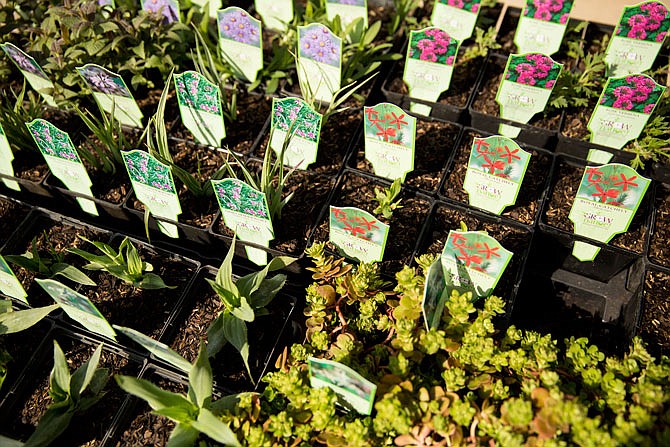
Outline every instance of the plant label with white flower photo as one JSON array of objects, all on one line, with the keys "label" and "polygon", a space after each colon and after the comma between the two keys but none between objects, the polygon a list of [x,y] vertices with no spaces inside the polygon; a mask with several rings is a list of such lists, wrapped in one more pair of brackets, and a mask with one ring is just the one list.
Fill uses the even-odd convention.
[{"label": "plant label with white flower photo", "polygon": [[[500,106],[500,116],[505,119],[527,124],[535,114],[542,112],[546,106],[563,66],[547,56],[540,53],[533,53],[529,54],[513,54],[509,56],[502,80],[496,96],[496,101]],[[522,128],[506,124],[501,124],[499,130],[500,134],[512,138],[517,138]]]},{"label": "plant label with white flower photo", "polygon": [[202,75],[194,71],[188,71],[174,76],[176,91],[181,117],[185,127],[189,129],[199,143],[219,148],[222,139],[226,136],[220,93],[218,86],[210,82]]},{"label": "plant label with white flower photo", "polygon": [[314,23],[309,25],[298,27],[298,48],[297,69],[302,96],[306,99],[312,98],[320,102],[327,103],[332,102],[335,92],[339,91],[341,87],[342,40],[334,34],[324,25]]},{"label": "plant label with white flower photo", "polygon": [[262,39],[261,22],[239,7],[229,7],[218,12],[219,45],[222,56],[225,61],[231,68],[238,79],[244,80],[252,83],[256,81],[259,72],[263,67]]},{"label": "plant label with white flower photo", "polygon": [[179,5],[178,0],[141,0],[142,6],[144,10],[157,15],[162,15],[164,18],[164,23],[170,23],[180,21],[179,12]]},{"label": "plant label with white flower photo", "polygon": [[588,123],[588,128],[591,132],[590,142],[613,148],[621,149],[630,141],[639,137],[657,104],[661,99],[666,88],[656,83],[651,77],[644,75],[632,75],[619,78],[609,78]]},{"label": "plant label with white flower photo", "polygon": [[102,109],[111,114],[113,110],[115,119],[124,125],[141,128],[143,115],[138,106],[125,82],[121,76],[95,64],[87,64],[82,67],[77,67],[78,72],[87,85],[91,89],[95,100]]},{"label": "plant label with white flower photo", "polygon": [[255,9],[261,17],[266,27],[282,32],[288,31],[288,25],[293,19],[294,13],[293,0],[254,0]]},{"label": "plant label with white flower photo", "polygon": [[[411,31],[407,51],[403,79],[408,88],[409,97],[431,102],[437,102],[441,94],[449,89],[460,42],[442,29],[435,27],[430,27],[421,30]],[[412,102],[409,107],[411,112],[429,116],[432,108],[426,105]]]},{"label": "plant label with white flower photo", "polygon": [[374,215],[355,207],[340,207],[330,206],[329,225],[329,241],[338,248],[341,254],[352,260],[369,263],[382,261],[390,226],[379,221]]},{"label": "plant label with white flower photo", "polygon": [[430,266],[426,275],[422,303],[422,311],[426,330],[434,329],[438,328],[447,301],[451,293],[447,286],[445,274],[442,264],[438,258]]},{"label": "plant label with white flower photo", "polygon": [[624,8],[621,18],[613,33],[606,51],[605,61],[608,65],[608,74],[612,77],[619,77],[635,73],[641,73],[651,68],[662,46],[670,26],[670,12],[665,5],[657,1],[648,1]]},{"label": "plant label with white flower photo", "polygon": [[513,253],[507,250],[495,239],[484,232],[478,231],[462,232],[453,230],[449,232],[445,246],[440,257],[441,264],[444,270],[445,280],[449,289],[455,289],[460,293],[471,292],[475,298],[482,298],[490,296],[502,276],[512,257]]},{"label": "plant label with white flower photo", "polygon": [[[641,176],[632,168],[628,166],[614,163],[600,166],[587,167],[580,183],[569,217],[574,224],[574,233],[600,242],[607,243],[616,235],[627,231],[651,181]],[[579,241],[575,241],[572,254],[581,261],[593,261],[601,249],[597,246]]]},{"label": "plant label with white flower photo", "polygon": [[477,21],[480,9],[481,0],[437,0],[433,6],[433,11],[431,17],[431,24],[445,31],[451,36],[461,42],[471,37]]},{"label": "plant label with white flower photo", "polygon": [[0,256],[0,292],[8,296],[24,303],[29,304],[26,298],[27,294],[25,290],[13,271],[2,256]]},{"label": "plant label with white flower photo", "polygon": [[558,51],[564,36],[574,1],[570,0],[527,0],[519,20],[514,40],[519,53],[541,53],[545,55],[552,55]]},{"label": "plant label with white flower photo", "polygon": [[518,144],[509,138],[501,136],[493,136],[486,138],[475,138],[472,147],[465,176],[463,189],[469,194],[469,205],[500,215],[507,206],[514,205],[521,187],[531,157],[529,153],[520,148]]},{"label": "plant label with white flower photo", "polygon": [[273,103],[271,121],[271,129],[270,146],[279,158],[288,137],[288,146],[284,149],[283,164],[292,168],[307,169],[309,165],[315,162],[317,158],[322,120],[322,115],[312,108],[303,100],[299,98],[273,98]]},{"label": "plant label with white flower photo", "polygon": [[[14,156],[1,124],[0,125],[0,173],[9,176],[14,177],[14,171],[12,163]],[[2,178],[3,183],[9,188],[17,191],[21,190],[17,181],[6,178]]]},{"label": "plant label with white flower photo", "polygon": [[47,104],[53,107],[58,107],[51,93],[54,89],[54,85],[34,58],[30,56],[14,45],[10,43],[5,43],[0,46],[6,54],[18,68],[21,72],[26,80],[31,86],[35,90],[43,97]]},{"label": "plant label with white flower photo", "polygon": [[[182,212],[172,173],[169,166],[161,162],[151,155],[139,149],[129,151],[123,151],[122,156],[135,194],[138,200],[155,216],[175,221]],[[178,228],[173,224],[165,222],[157,221],[160,231],[169,237],[178,238]]]},{"label": "plant label with white flower photo", "polygon": [[[262,246],[269,247],[270,241],[275,238],[266,195],[240,180],[231,178],[221,180],[211,180],[214,192],[221,211],[224,224],[235,233],[240,240]],[[245,247],[247,258],[258,265],[266,265],[268,261],[266,251],[252,247]]]},{"label": "plant label with white flower photo", "polygon": [[364,133],[365,157],[372,165],[376,175],[392,180],[400,178],[404,181],[406,174],[414,169],[414,164],[416,129],[416,118],[405,113],[401,108],[389,103],[381,103],[373,107],[364,107]]},{"label": "plant label with white flower photo", "polygon": [[197,5],[203,8],[207,7],[208,9],[209,18],[213,20],[217,20],[217,13],[220,8],[221,10],[221,0],[192,0],[192,3]]},{"label": "plant label with white flower photo", "polygon": [[[92,182],[68,134],[62,131],[50,123],[42,119],[36,119],[26,124],[35,142],[51,171],[69,190],[89,197],[93,196],[91,189]],[[94,201],[81,197],[75,198],[83,210],[91,215],[98,216],[98,212]]]},{"label": "plant label with white flower photo", "polygon": [[128,327],[113,325],[113,329],[115,329],[132,340],[137,343],[151,353],[158,359],[163,361],[173,366],[183,372],[188,373],[191,369],[192,365],[184,358],[165,344],[158,341],[140,332]]},{"label": "plant label with white flower photo", "polygon": [[[336,16],[340,16],[342,28],[345,29],[352,23],[359,18],[362,19],[363,30],[368,27],[368,17],[367,0],[325,0],[326,10],[328,20],[332,22]],[[359,30],[355,35],[362,35],[362,30]]]},{"label": "plant label with white flower photo", "polygon": [[346,365],[335,361],[311,357],[308,357],[308,362],[310,382],[310,386],[314,388],[329,388],[338,396],[340,404],[349,409],[354,410],[363,415],[370,415],[373,407],[377,386]]},{"label": "plant label with white flower photo", "polygon": [[73,290],[67,286],[57,281],[50,279],[34,279],[46,291],[69,317],[80,324],[85,328],[94,333],[116,340],[116,333],[106,319],[89,299],[89,298]]}]

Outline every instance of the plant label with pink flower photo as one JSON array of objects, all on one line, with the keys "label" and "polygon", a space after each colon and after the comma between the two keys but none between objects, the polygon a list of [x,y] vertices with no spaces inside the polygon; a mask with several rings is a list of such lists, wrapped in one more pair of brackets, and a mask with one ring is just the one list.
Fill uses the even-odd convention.
[{"label": "plant label with pink flower photo", "polygon": [[157,15],[162,15],[164,18],[164,23],[170,23],[180,21],[179,12],[179,5],[178,0],[141,0],[143,10],[153,13]]},{"label": "plant label with pink flower photo", "polygon": [[445,31],[452,37],[461,42],[471,37],[477,21],[480,9],[481,0],[437,0],[433,6],[433,11],[431,17],[431,24]]},{"label": "plant label with pink flower photo", "polygon": [[392,180],[400,178],[404,181],[406,174],[414,169],[415,140],[416,136],[416,118],[409,115],[399,107],[389,103],[381,103],[373,107],[364,107],[364,131],[365,157],[372,165],[376,175]]},{"label": "plant label with pink flower photo", "polygon": [[487,138],[475,138],[472,147],[464,182],[463,188],[469,195],[469,205],[500,215],[506,207],[515,204],[519,192],[530,160],[531,155],[519,147],[517,143],[507,137],[497,136],[492,136]]},{"label": "plant label with pink flower photo", "polygon": [[281,158],[283,149],[283,164],[290,167],[301,169],[305,169],[317,159],[318,149],[322,120],[322,115],[316,111],[300,98],[273,98],[273,104],[271,122],[270,148]]},{"label": "plant label with pink flower photo", "polygon": [[300,87],[303,97],[310,103],[314,100],[325,103],[331,103],[334,95],[341,87],[342,41],[325,26],[317,23],[298,27],[298,48],[297,69]]},{"label": "plant label with pink flower photo", "polygon": [[608,65],[608,74],[612,77],[619,77],[635,73],[641,73],[651,68],[662,46],[670,26],[670,13],[665,5],[657,1],[648,1],[624,8],[621,18],[613,33],[606,51],[605,60]]},{"label": "plant label with pink flower photo", "polygon": [[5,53],[19,69],[30,86],[41,95],[48,105],[54,107],[58,107],[51,93],[54,89],[54,85],[44,72],[39,64],[33,58],[11,43],[5,43],[0,45]]},{"label": "plant label with pink flower photo", "polygon": [[[14,177],[14,171],[12,163],[14,156],[1,123],[0,126],[0,174]],[[5,185],[5,186],[16,191],[21,191],[20,187],[17,181],[2,177],[2,181]]]},{"label": "plant label with pink flower photo", "polygon": [[[221,211],[224,224],[235,233],[241,241],[253,243],[261,246],[268,247],[270,242],[274,237],[274,233],[268,205],[266,195],[240,180],[231,178],[220,180],[211,180],[214,192]],[[245,248],[248,259],[258,265],[268,265],[267,252],[261,249],[250,247]]]},{"label": "plant label with pink flower photo", "polygon": [[256,81],[259,72],[263,67],[262,40],[261,22],[239,7],[229,7],[218,12],[218,18],[219,42],[221,54],[226,63],[230,66],[235,76],[239,79],[252,83]]},{"label": "plant label with pink flower photo", "polygon": [[266,27],[275,30],[283,32],[288,31],[288,24],[293,20],[294,14],[293,0],[255,0],[254,3],[256,12],[260,15]]},{"label": "plant label with pink flower photo", "polygon": [[382,261],[389,230],[389,226],[379,221],[374,215],[355,207],[340,207],[330,206],[329,227],[329,241],[338,248],[340,254],[350,259],[366,263]]},{"label": "plant label with pink flower photo", "polygon": [[[587,167],[580,183],[574,203],[569,214],[569,218],[574,224],[574,233],[600,242],[607,243],[616,235],[627,231],[651,181],[645,177],[639,176],[635,170],[628,166],[614,163],[600,166]],[[601,249],[597,246],[579,241],[575,241],[572,254],[581,261],[593,261]]]},{"label": "plant label with pink flower photo", "polygon": [[0,256],[0,292],[14,299],[22,302],[26,304],[29,304],[26,298],[27,297],[27,293],[13,271],[2,256]]},{"label": "plant label with pink flower photo", "polygon": [[456,290],[460,293],[471,292],[475,298],[482,298],[490,296],[503,274],[512,257],[513,253],[507,250],[495,239],[484,232],[478,231],[461,232],[451,230],[449,234],[440,258],[447,287]]},{"label": "plant label with pink flower photo", "polygon": [[570,0],[527,0],[526,5],[519,20],[514,40],[519,53],[541,53],[545,55],[552,55],[559,50],[567,25],[574,1]]},{"label": "plant label with pink flower photo", "polygon": [[[407,50],[403,79],[408,88],[409,97],[431,102],[436,102],[441,94],[449,89],[453,73],[454,66],[460,42],[443,30],[436,27],[431,27],[410,32],[409,43]],[[428,105],[411,102],[410,111],[424,115],[429,116],[432,108]]]},{"label": "plant label with pink flower photo", "polygon": [[125,82],[121,76],[95,64],[87,64],[82,67],[77,67],[78,72],[87,85],[92,91],[94,98],[101,108],[110,114],[114,112],[114,118],[124,125],[141,128],[143,115],[138,106]]},{"label": "plant label with pink flower photo", "polygon": [[367,0],[327,0],[325,1],[327,17],[330,22],[334,20],[336,16],[340,16],[340,18],[342,29],[346,29],[353,22],[358,19],[362,19],[362,29],[355,32],[356,35],[362,35],[362,30],[368,28],[368,17]]},{"label": "plant label with pink flower photo", "polygon": [[426,330],[437,329],[439,326],[446,302],[449,297],[451,292],[447,287],[445,272],[440,260],[436,259],[430,266],[426,275],[425,280],[422,302],[422,311]]},{"label": "plant label with pink flower photo", "polygon": [[[172,174],[169,166],[161,162],[151,155],[144,151],[137,149],[130,151],[123,151],[122,156],[136,197],[148,210],[152,215],[162,218],[177,221],[182,211]],[[173,238],[178,238],[178,227],[173,224],[157,220],[158,229],[164,234]]]},{"label": "plant label with pink flower photo", "polygon": [[185,127],[189,129],[199,143],[219,148],[222,139],[226,137],[219,87],[209,81],[202,75],[194,71],[188,71],[174,76],[176,91],[181,117]]},{"label": "plant label with pink flower photo", "polygon": [[644,75],[631,75],[618,78],[609,78],[588,123],[588,128],[591,132],[590,142],[613,148],[621,149],[631,140],[638,138],[646,125],[652,112],[663,95],[666,88],[656,83],[651,77]]},{"label": "plant label with pink flower photo", "polygon": [[[89,197],[93,196],[91,189],[92,182],[68,134],[62,131],[50,123],[42,119],[36,119],[26,124],[35,142],[51,171],[69,190]],[[98,216],[98,212],[94,201],[81,197],[77,197],[77,201],[82,209],[91,215]]]},{"label": "plant label with pink flower photo", "polygon": [[331,360],[312,357],[308,357],[307,361],[309,370],[310,386],[313,388],[329,388],[337,395],[339,403],[346,407],[364,415],[370,415],[373,408],[377,386],[365,378],[353,369],[341,363]]},{"label": "plant label with pink flower photo", "polygon": [[[513,54],[509,56],[504,75],[497,93],[496,100],[500,106],[500,116],[505,119],[527,124],[535,114],[542,112],[546,106],[563,66],[547,56],[539,53]],[[499,131],[502,135],[512,138],[517,138],[522,128],[506,124],[501,124]]]}]

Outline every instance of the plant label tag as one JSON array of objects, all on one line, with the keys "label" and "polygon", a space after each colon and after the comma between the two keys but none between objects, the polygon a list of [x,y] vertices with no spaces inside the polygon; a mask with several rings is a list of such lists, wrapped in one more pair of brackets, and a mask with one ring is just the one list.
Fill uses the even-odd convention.
[{"label": "plant label tag", "polygon": [[50,279],[34,279],[54,300],[63,310],[68,316],[92,332],[114,340],[116,340],[116,333],[106,319],[89,299],[89,298],[73,290],[60,282]]},{"label": "plant label tag", "polygon": [[141,346],[161,360],[182,371],[188,373],[192,366],[187,360],[166,345],[142,333],[131,328],[116,325],[112,325],[114,329],[123,334]]},{"label": "plant label tag", "polygon": [[519,53],[540,53],[551,56],[559,50],[567,25],[574,0],[551,0],[539,2],[535,0],[527,0],[523,13],[520,17],[514,40]]},{"label": "plant label tag", "polygon": [[164,16],[164,23],[170,23],[180,21],[179,12],[179,5],[178,0],[141,0],[142,8],[146,11]]},{"label": "plant label tag", "polygon": [[588,123],[588,128],[591,132],[590,141],[604,146],[621,149],[630,141],[639,137],[656,105],[661,98],[666,88],[656,83],[651,77],[644,75],[632,75],[619,78],[609,78]]},{"label": "plant label tag", "polygon": [[188,71],[174,76],[176,91],[181,117],[184,124],[192,133],[199,143],[215,147],[219,147],[222,139],[226,137],[219,87],[209,81],[202,75],[194,71]]},{"label": "plant label tag", "polygon": [[[14,156],[1,124],[0,125],[0,174],[14,177],[14,171],[12,163]],[[20,192],[20,187],[17,181],[6,178],[2,178],[3,183],[9,188]]]},{"label": "plant label tag", "polygon": [[[268,205],[266,195],[240,180],[231,178],[220,180],[211,180],[214,192],[222,214],[223,221],[228,228],[235,232],[240,240],[269,248],[269,243],[274,237],[274,233]],[[245,248],[248,259],[258,265],[267,265],[267,252],[261,249],[250,247]]]},{"label": "plant label tag", "polygon": [[364,130],[365,158],[372,164],[375,174],[393,180],[400,178],[404,181],[406,174],[414,169],[414,160],[416,129],[416,118],[405,113],[401,108],[389,103],[381,103],[373,107],[364,107]]},{"label": "plant label tag", "polygon": [[[175,221],[182,212],[173,177],[169,166],[161,162],[151,155],[139,149],[129,151],[122,151],[122,155],[133,189],[138,200],[155,216]],[[178,238],[178,229],[175,224],[157,221],[160,231],[169,237]]]},{"label": "plant label tag", "polygon": [[[68,134],[62,131],[50,123],[42,119],[36,119],[26,124],[31,133],[36,144],[53,174],[71,191],[87,196],[92,197],[91,187],[92,183],[86,170]],[[77,201],[82,209],[91,215],[98,216],[98,212],[94,201],[81,197],[77,197]]]},{"label": "plant label tag", "polygon": [[218,11],[219,42],[222,57],[231,68],[236,78],[252,83],[257,80],[259,70],[263,68],[262,38],[261,22],[239,7],[230,7]]},{"label": "plant label tag", "polygon": [[449,297],[449,293],[442,264],[438,258],[430,267],[426,276],[422,304],[422,311],[426,328],[428,331],[432,329],[438,329],[446,302]]},{"label": "plant label tag", "polygon": [[[435,27],[431,27],[420,30],[410,32],[409,44],[407,50],[403,79],[408,88],[409,97],[431,102],[436,102],[441,94],[449,89],[460,41],[452,37],[442,29]],[[410,111],[428,116],[431,111],[430,107],[422,104],[410,103]]]},{"label": "plant label tag", "polygon": [[118,120],[121,124],[137,128],[142,127],[142,121],[143,115],[133,97],[125,82],[122,77],[98,65],[92,64],[87,64],[82,67],[77,67],[78,72],[92,92],[94,98],[101,108],[110,114],[114,112],[114,118]]},{"label": "plant label tag", "polygon": [[268,28],[283,32],[288,31],[288,25],[293,19],[294,13],[293,0],[254,0],[255,9],[261,17],[263,21]]},{"label": "plant label tag", "polygon": [[107,6],[114,10],[115,6],[116,8],[114,0],[97,0],[97,4],[102,8]]},{"label": "plant label tag", "polygon": [[192,4],[193,3],[203,8],[207,7],[208,9],[209,18],[215,20],[217,19],[217,12],[221,7],[221,0],[192,0]]},{"label": "plant label tag", "polygon": [[364,29],[368,28],[368,17],[367,0],[326,0],[325,4],[328,21],[332,22],[336,16],[340,16],[341,25],[342,29],[346,29],[351,24],[358,19],[362,19],[362,23],[360,25],[360,29],[354,29],[354,36],[361,36]]},{"label": "plant label tag", "polygon": [[[645,177],[639,176],[637,172],[629,166],[614,163],[600,166],[587,167],[580,183],[574,203],[569,214],[569,218],[574,224],[574,233],[583,236],[605,243],[609,242],[614,236],[627,231],[651,181]],[[574,245],[572,254],[581,261],[593,261],[600,250],[599,247],[582,242],[576,241]]]},{"label": "plant label tag", "polygon": [[353,207],[340,207],[330,206],[329,225],[329,241],[336,246],[342,255],[359,262],[378,262],[382,261],[389,230],[389,226],[377,220],[375,216],[363,210]]},{"label": "plant label tag", "polygon": [[329,388],[338,396],[340,404],[347,408],[352,409],[363,415],[370,415],[373,407],[377,386],[373,383],[369,381],[351,368],[338,362],[319,358],[308,357],[308,362],[310,381],[310,385],[314,388],[321,388],[325,387]]},{"label": "plant label tag", "polygon": [[531,155],[519,147],[517,143],[507,137],[497,136],[493,136],[486,138],[475,138],[472,147],[464,181],[464,189],[469,195],[469,205],[500,215],[506,207],[515,204],[520,189],[530,160]]},{"label": "plant label tag", "polygon": [[670,14],[666,6],[657,1],[648,1],[624,8],[621,18],[618,23],[610,40],[605,57],[605,61],[608,65],[609,76],[619,77],[634,73],[639,73],[651,69],[654,62],[662,46],[670,26]]},{"label": "plant label tag", "polygon": [[332,102],[334,94],[340,90],[341,80],[342,48],[342,41],[325,26],[317,23],[298,27],[298,50],[297,69],[301,92],[305,99],[313,98],[322,103],[328,103]]},{"label": "plant label tag", "polygon": [[444,270],[445,280],[449,288],[456,289],[459,293],[470,292],[477,298],[484,298],[491,294],[505,270],[511,259],[513,253],[507,250],[496,240],[484,232],[476,231],[465,232],[455,231],[450,231],[442,253],[439,259]]},{"label": "plant label tag", "polygon": [[273,104],[271,120],[271,127],[270,148],[280,157],[285,144],[289,144],[284,148],[283,164],[293,168],[305,169],[317,159],[318,149],[322,120],[322,115],[312,108],[303,100],[299,98],[273,98]]},{"label": "plant label tag", "polygon": [[431,24],[445,31],[451,36],[461,42],[471,37],[476,24],[480,8],[481,0],[439,0],[434,3],[433,10],[431,17]]},{"label": "plant label tag", "polygon": [[58,107],[51,93],[54,89],[54,86],[35,59],[27,54],[11,43],[5,43],[0,46],[6,54],[18,68],[32,88],[41,95],[48,105],[54,107]]},{"label": "plant label tag", "polygon": [[26,298],[27,294],[21,283],[16,276],[3,257],[0,255],[0,292],[19,301],[29,304]]},{"label": "plant label tag", "polygon": [[[527,124],[534,115],[543,111],[549,99],[563,66],[549,57],[539,53],[531,53],[529,54],[514,54],[510,55],[505,69],[503,78],[497,93],[496,100],[500,106],[500,116],[505,119]],[[521,128],[505,124],[501,124],[499,131],[502,135],[512,138],[518,137]]]}]

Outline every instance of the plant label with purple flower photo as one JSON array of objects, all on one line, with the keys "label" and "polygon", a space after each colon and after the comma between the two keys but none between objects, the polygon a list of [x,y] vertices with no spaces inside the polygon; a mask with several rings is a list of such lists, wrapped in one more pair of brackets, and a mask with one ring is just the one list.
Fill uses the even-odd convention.
[{"label": "plant label with purple flower photo", "polygon": [[[273,108],[271,120],[271,129],[270,146],[280,158],[284,149],[283,164],[290,167],[304,169],[316,161],[322,121],[322,115],[316,111],[300,98],[273,98]],[[288,137],[288,146],[283,147]]]},{"label": "plant label with purple flower photo", "polygon": [[[569,214],[569,218],[574,224],[574,233],[600,242],[607,243],[616,235],[627,231],[651,181],[645,177],[639,176],[635,170],[628,166],[614,163],[600,166],[587,167],[580,183],[574,203]],[[593,261],[600,250],[599,247],[579,241],[575,241],[572,254],[581,261]]]},{"label": "plant label with purple flower photo", "polygon": [[[69,190],[89,197],[93,196],[91,189],[92,182],[68,134],[62,131],[50,123],[42,119],[36,119],[26,125],[30,131],[35,142],[51,171]],[[81,197],[75,198],[83,210],[91,215],[98,216],[98,212],[94,201]]]},{"label": "plant label with purple flower photo", "polygon": [[[436,27],[431,27],[410,32],[409,44],[407,50],[403,79],[408,88],[409,97],[431,102],[436,102],[441,94],[449,89],[460,42],[444,31]],[[412,102],[409,107],[411,112],[429,116],[432,108],[426,105]]]},{"label": "plant label with purple flower photo", "polygon": [[256,81],[259,72],[263,67],[262,38],[261,22],[239,7],[229,7],[218,12],[219,45],[222,57],[231,68],[236,78],[252,83]]},{"label": "plant label with purple flower photo", "polygon": [[179,12],[179,5],[178,0],[141,0],[142,9],[151,13],[164,16],[164,23],[170,23],[180,21]]},{"label": "plant label with purple flower photo", "polygon": [[316,23],[312,24],[298,27],[298,48],[297,69],[300,87],[303,96],[310,104],[312,99],[325,103],[332,102],[334,94],[340,90],[341,83],[342,41],[324,25]]},{"label": "plant label with purple flower photo", "polygon": [[478,231],[461,232],[453,230],[449,232],[445,246],[440,257],[441,264],[444,270],[445,280],[449,289],[454,289],[461,293],[470,292],[477,298],[483,298],[490,295],[499,281],[511,259],[513,253],[507,250],[495,239],[484,232]]},{"label": "plant label with purple flower photo", "polygon": [[256,12],[260,15],[266,27],[279,31],[284,32],[288,31],[288,24],[293,20],[294,14],[293,0],[255,0],[254,3]]},{"label": "plant label with purple flower photo", "polygon": [[363,210],[353,207],[340,207],[330,206],[329,225],[329,241],[338,248],[341,254],[348,258],[361,262],[378,262],[382,261],[389,230],[389,226],[381,222],[373,215]]},{"label": "plant label with purple flower photo", "polygon": [[[144,151],[136,149],[131,151],[122,151],[122,156],[135,194],[138,200],[155,216],[175,221],[182,212],[173,177],[169,166],[161,162],[151,155]],[[158,227],[162,233],[173,238],[178,238],[178,229],[176,225],[157,220]]]},{"label": "plant label with purple flower photo", "polygon": [[638,138],[646,125],[657,103],[661,99],[666,88],[656,83],[651,77],[644,75],[631,75],[618,78],[609,78],[588,123],[588,128],[591,132],[590,142],[613,148],[621,149],[631,140]]},{"label": "plant label with purple flower photo", "polygon": [[51,93],[54,89],[54,85],[44,72],[39,64],[33,58],[11,43],[5,43],[0,46],[6,54],[18,68],[32,88],[41,95],[48,105],[54,107],[58,107]]},{"label": "plant label with purple flower photo", "polygon": [[519,147],[517,143],[507,137],[497,136],[493,136],[486,138],[475,138],[472,147],[464,181],[464,189],[469,195],[469,205],[500,215],[506,207],[515,204],[520,189],[530,160],[531,155]]},{"label": "plant label with purple flower photo", "polygon": [[351,368],[341,363],[334,361],[320,358],[308,357],[308,362],[310,385],[313,388],[329,388],[338,396],[340,404],[361,414],[369,416],[372,412],[377,386],[368,380]]},{"label": "plant label with purple flower photo", "polygon": [[27,294],[25,290],[13,271],[2,256],[0,256],[0,292],[12,298],[27,304],[29,304],[26,298]]},{"label": "plant label with purple flower photo", "polygon": [[364,131],[365,157],[372,165],[376,175],[393,180],[400,178],[404,181],[406,174],[414,169],[415,140],[416,136],[416,118],[405,113],[401,108],[389,103],[381,103],[373,107],[364,107]]},{"label": "plant label with purple flower photo", "polygon": [[[563,66],[549,57],[539,53],[513,54],[509,56],[504,75],[497,93],[496,100],[500,106],[500,116],[505,119],[526,124],[531,120],[534,115],[543,111],[549,99]],[[500,134],[512,138],[517,138],[522,128],[506,124],[501,124],[499,130]]]},{"label": "plant label with purple flower photo", "polygon": [[103,7],[108,6],[113,9],[115,8],[115,4],[114,0],[97,0],[97,2],[98,6]]},{"label": "plant label with purple flower photo", "polygon": [[[266,195],[240,180],[231,178],[221,180],[211,180],[214,192],[221,211],[224,224],[235,233],[240,240],[269,248],[270,241],[275,238]],[[268,261],[266,251],[252,247],[245,247],[248,259],[258,265],[266,265]]]},{"label": "plant label with purple flower photo", "polygon": [[570,0],[527,0],[526,5],[519,20],[514,40],[519,53],[541,53],[545,55],[552,55],[559,50],[567,25],[574,1]]},{"label": "plant label with purple flower photo", "polygon": [[92,91],[94,98],[101,108],[110,114],[114,111],[114,118],[122,124],[125,125],[138,128],[142,127],[142,121],[143,115],[138,106],[125,82],[121,76],[95,64],[87,64],[82,67],[77,67],[78,72],[87,85]]},{"label": "plant label with purple flower photo", "polygon": [[648,1],[624,8],[621,18],[613,33],[606,51],[605,61],[608,65],[608,74],[612,77],[619,77],[635,73],[639,73],[651,69],[654,62],[662,46],[670,26],[670,13],[665,5],[657,1]]},{"label": "plant label with purple flower photo", "polygon": [[[0,124],[0,174],[14,177],[14,171],[12,162],[14,158],[14,156],[3,128]],[[2,177],[2,181],[5,185],[5,186],[16,191],[21,191],[20,187],[17,181]]]},{"label": "plant label with purple flower photo", "polygon": [[426,330],[437,329],[439,326],[446,302],[450,295],[450,291],[447,286],[444,269],[439,259],[436,259],[430,266],[426,275],[423,294],[422,305],[422,311]]},{"label": "plant label with purple flower photo", "polygon": [[480,9],[481,0],[437,0],[433,6],[433,11],[431,17],[431,24],[446,31],[452,37],[461,42],[471,37],[477,21]]},{"label": "plant label with purple flower photo", "polygon": [[[340,16],[340,18],[342,29],[346,29],[353,22],[358,19],[362,19],[362,29],[366,29],[368,26],[368,17],[367,0],[325,0],[327,17],[330,22],[334,20],[336,16]],[[361,30],[355,32],[356,35],[362,35]]]},{"label": "plant label with purple flower photo", "polygon": [[188,71],[174,76],[176,91],[181,117],[185,127],[189,129],[199,143],[218,148],[226,134],[222,110],[220,92],[218,86],[210,82],[202,75],[194,71]]}]

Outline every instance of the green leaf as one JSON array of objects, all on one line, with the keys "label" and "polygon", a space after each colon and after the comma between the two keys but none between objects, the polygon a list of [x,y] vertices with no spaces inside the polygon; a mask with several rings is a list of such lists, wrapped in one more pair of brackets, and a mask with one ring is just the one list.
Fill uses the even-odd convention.
[{"label": "green leaf", "polygon": [[210,411],[203,408],[200,412],[197,420],[192,423],[193,427],[218,442],[230,447],[242,447],[234,433],[229,426],[219,419]]},{"label": "green leaf", "polygon": [[71,387],[71,392],[75,400],[84,392],[92,380],[98,366],[103,345],[102,342],[96,349],[89,360],[79,367],[72,376],[70,383]]},{"label": "green leaf", "polygon": [[213,382],[211,365],[210,364],[204,343],[201,342],[199,354],[193,366],[189,372],[189,392],[193,392],[195,400],[194,404],[201,408],[207,406],[207,405],[211,399]]},{"label": "green leaf", "polygon": [[164,288],[173,289],[177,288],[177,286],[170,286],[166,285],[164,281],[157,275],[153,273],[145,273],[143,278],[137,285],[137,287],[148,290],[153,289],[160,289]]},{"label": "green leaf", "polygon": [[58,307],[57,303],[53,305],[37,308],[23,310],[4,313],[0,314],[0,335],[15,333],[26,329],[37,323]]},{"label": "green leaf", "polygon": [[228,312],[223,312],[223,330],[225,338],[235,347],[240,354],[243,360],[250,378],[251,374],[248,362],[249,352],[249,348],[246,323]]},{"label": "green leaf", "polygon": [[192,408],[181,406],[174,406],[170,407],[166,407],[162,408],[152,411],[152,413],[163,416],[175,422],[180,423],[184,423],[189,424],[193,419],[195,415]]},{"label": "green leaf", "polygon": [[207,346],[208,356],[211,357],[215,356],[223,347],[228,341],[225,335],[223,327],[223,313],[222,313],[212,322],[207,331],[207,338],[208,342]]},{"label": "green leaf", "polygon": [[232,265],[235,249],[236,239],[236,235],[232,239],[231,245],[217,273],[216,280],[217,283],[232,294],[237,297],[239,296],[239,291],[233,280]]},{"label": "green leaf", "polygon": [[77,283],[84,285],[92,286],[96,286],[96,283],[88,276],[76,267],[69,265],[65,263],[56,263],[50,268],[53,274],[52,276],[60,275]]},{"label": "green leaf", "polygon": [[24,443],[20,441],[5,437],[6,436],[0,435],[0,446],[5,447],[23,447]]},{"label": "green leaf", "polygon": [[240,395],[255,394],[253,393],[245,392],[243,393],[227,395],[215,401],[210,405],[209,409],[215,413],[219,413],[225,411],[232,411],[236,409],[240,400]]},{"label": "green leaf", "polygon": [[279,274],[262,282],[259,288],[250,296],[250,304],[254,310],[255,309],[263,308],[269,304],[283,287],[287,279],[286,275]]},{"label": "green leaf", "polygon": [[50,406],[40,420],[36,429],[24,445],[24,447],[43,447],[50,444],[67,429],[74,414],[74,409],[70,407],[56,407]]},{"label": "green leaf", "polygon": [[199,435],[199,431],[191,426],[184,424],[177,424],[173,430],[168,441],[167,447],[190,447],[194,445]]},{"label": "green leaf", "polygon": [[157,410],[163,408],[177,406],[183,406],[186,408],[193,408],[193,405],[183,396],[178,394],[165,391],[152,383],[144,379],[139,379],[132,377],[120,375],[116,375],[115,379],[120,387],[125,391],[146,401],[153,410]]},{"label": "green leaf", "polygon": [[50,384],[52,391],[60,397],[66,398],[70,393],[70,385],[71,377],[67,361],[64,354],[57,341],[54,339],[54,365],[50,375]]},{"label": "green leaf", "polygon": [[247,301],[246,297],[242,296],[240,299],[240,306],[228,309],[230,313],[234,315],[238,319],[248,322],[254,321],[255,317],[254,311]]}]

